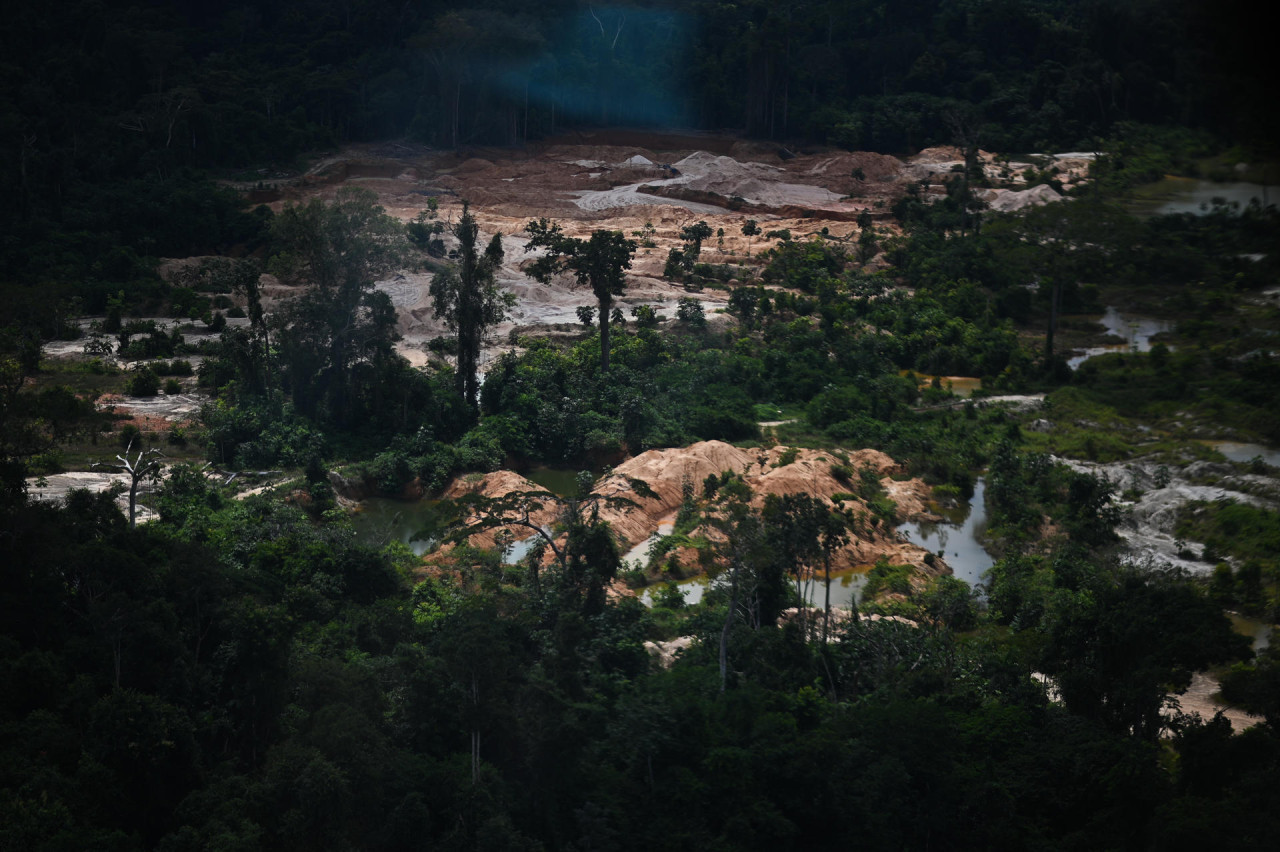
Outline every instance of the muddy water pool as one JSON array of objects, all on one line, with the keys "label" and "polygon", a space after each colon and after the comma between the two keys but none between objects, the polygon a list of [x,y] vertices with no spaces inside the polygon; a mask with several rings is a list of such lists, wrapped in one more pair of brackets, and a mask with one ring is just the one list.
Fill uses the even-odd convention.
[{"label": "muddy water pool", "polygon": [[1142,187],[1138,192],[1139,198],[1128,205],[1131,212],[1139,216],[1146,216],[1190,213],[1200,215],[1209,212],[1216,200],[1237,204],[1242,208],[1247,206],[1254,200],[1263,205],[1275,204],[1280,197],[1280,188],[1247,182],[1218,182],[1169,176],[1156,183]]},{"label": "muddy water pool", "polygon": [[536,466],[523,473],[526,478],[552,493],[564,497],[571,496],[577,492],[577,478],[579,473],[578,469],[547,466]]},{"label": "muddy water pool", "polygon": [[1174,326],[1172,321],[1134,314],[1120,312],[1114,307],[1108,307],[1103,315],[1096,320],[1105,327],[1108,333],[1122,339],[1123,343],[1088,348],[1068,359],[1068,364],[1074,371],[1090,357],[1115,352],[1148,352],[1152,345],[1152,338],[1161,333],[1172,331]]},{"label": "muddy water pool", "polygon": [[1237,633],[1252,638],[1254,652],[1260,652],[1270,645],[1273,634],[1274,626],[1261,620],[1245,616],[1229,611],[1227,615],[1232,624],[1233,630]]},{"label": "muddy water pool", "polygon": [[371,547],[383,547],[394,541],[405,543],[416,555],[421,556],[430,550],[439,534],[442,520],[438,511],[438,501],[431,500],[407,501],[375,497],[362,500],[351,515],[358,541]]},{"label": "muddy water pool", "polygon": [[[831,607],[852,608],[858,605],[860,593],[866,582],[870,567],[863,569],[855,569],[833,572],[831,578]],[[701,601],[712,581],[704,575],[676,581],[677,586],[684,596],[686,605],[692,605]],[[825,605],[826,594],[824,581],[819,577],[807,585],[805,597],[810,606],[821,608]],[[653,605],[653,593],[661,588],[663,584],[657,584],[644,589],[640,594],[640,598],[648,607]]]},{"label": "muddy water pool", "polygon": [[1265,464],[1275,467],[1280,467],[1280,450],[1270,448],[1260,444],[1231,441],[1207,441],[1208,445],[1224,455],[1231,461],[1245,463],[1251,462],[1255,458],[1261,458]]},{"label": "muddy water pool", "polygon": [[913,522],[899,525],[899,532],[909,541],[932,552],[941,554],[956,577],[975,587],[985,582],[985,575],[994,562],[979,539],[985,531],[987,521],[984,501],[985,479],[980,477],[976,480],[973,495],[968,501],[947,514],[946,520],[937,523]]},{"label": "muddy water pool", "polygon": [[[368,546],[382,548],[394,541],[405,543],[417,557],[424,555],[434,547],[442,531],[446,518],[440,510],[438,500],[422,500],[410,502],[376,497],[361,501],[352,514],[352,521],[358,541]],[[514,528],[517,532],[517,539],[508,544],[503,554],[503,563],[514,564],[530,552],[542,537],[528,534],[528,529]]]}]

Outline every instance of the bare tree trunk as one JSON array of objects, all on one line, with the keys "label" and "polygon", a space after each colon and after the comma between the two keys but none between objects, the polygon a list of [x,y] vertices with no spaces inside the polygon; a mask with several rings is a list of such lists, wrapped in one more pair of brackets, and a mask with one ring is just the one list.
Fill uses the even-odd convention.
[{"label": "bare tree trunk", "polygon": [[724,693],[726,689],[727,677],[727,646],[730,629],[738,604],[738,566],[735,560],[732,577],[731,588],[731,598],[720,638],[719,655],[720,683],[720,692]]},{"label": "bare tree trunk", "polygon": [[830,595],[831,586],[830,567],[830,559],[827,555],[824,559],[825,581],[825,593],[824,618],[822,640],[824,647],[828,643],[831,608]]},{"label": "bare tree trunk", "polygon": [[131,530],[136,528],[136,512],[137,496],[140,477],[136,471],[130,471],[131,475],[131,484],[129,494],[129,522]]},{"label": "bare tree trunk", "polygon": [[1046,336],[1045,359],[1045,367],[1047,371],[1051,371],[1054,354],[1054,339],[1060,299],[1060,285],[1056,277],[1051,287],[1049,319]]},{"label": "bare tree trunk", "polygon": [[607,373],[609,365],[610,343],[610,312],[612,308],[612,299],[609,295],[599,300],[599,319],[601,354],[601,373]]},{"label": "bare tree trunk", "polygon": [[807,590],[807,584],[803,577],[803,567],[800,567],[796,575],[797,589],[797,594],[799,598],[799,604],[797,610],[797,617],[801,630],[802,635],[807,642],[809,637],[807,603],[808,605]]},{"label": "bare tree trunk", "polygon": [[[130,478],[129,501],[129,521],[131,530],[136,528],[137,496],[141,481],[146,478],[159,477],[163,466],[157,457],[161,454],[156,450],[140,450],[136,458],[131,460],[129,456],[132,446],[131,440],[123,454],[117,455],[118,465],[113,465],[117,470],[128,474]],[[92,467],[105,466],[96,463]]]}]

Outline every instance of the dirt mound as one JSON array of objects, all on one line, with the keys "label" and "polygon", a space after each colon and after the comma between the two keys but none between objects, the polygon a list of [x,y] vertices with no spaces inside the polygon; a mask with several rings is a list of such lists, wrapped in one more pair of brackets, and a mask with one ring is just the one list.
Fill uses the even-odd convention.
[{"label": "dirt mound", "polygon": [[1018,191],[1003,189],[987,189],[978,193],[978,197],[987,203],[992,210],[1002,212],[1013,211],[1063,200],[1063,196],[1047,185],[1041,184],[1026,190]]},{"label": "dirt mound", "polygon": [[680,636],[671,640],[661,641],[647,641],[643,643],[643,647],[657,662],[663,668],[670,668],[678,657],[688,648],[697,642],[697,638],[693,636]]},{"label": "dirt mound", "polygon": [[752,161],[776,165],[781,165],[785,161],[780,155],[780,147],[776,144],[751,140],[740,140],[732,145],[727,154],[739,161]]},{"label": "dirt mound", "polygon": [[[488,498],[497,498],[516,492],[543,492],[542,487],[520,475],[508,470],[501,470],[478,477],[470,476],[457,478],[451,483],[442,496],[448,499],[456,499],[474,493]],[[527,520],[540,527],[549,527],[555,520],[558,513],[558,505],[552,500],[531,501],[528,507]],[[467,542],[475,547],[496,548],[500,529],[489,529],[468,537]],[[506,528],[514,540],[521,540],[536,534],[531,528],[514,525]],[[536,502],[541,508],[534,508]]]},{"label": "dirt mound", "polygon": [[[870,565],[883,555],[896,564],[909,564],[919,569],[921,578],[945,572],[941,564],[926,564],[927,551],[900,539],[894,527],[871,512],[864,501],[850,495],[849,472],[870,468],[880,477],[880,485],[895,502],[900,520],[914,517],[927,512],[928,487],[918,479],[897,482],[891,477],[901,469],[889,456],[874,450],[861,450],[840,459],[825,451],[777,447],[746,451],[720,441],[707,441],[679,449],[652,450],[628,460],[596,485],[595,495],[623,498],[635,505],[600,507],[599,516],[610,524],[624,548],[648,540],[664,522],[669,524],[681,505],[686,481],[700,494],[705,478],[731,471],[740,475],[753,493],[752,505],[760,509],[768,495],[805,494],[827,499],[839,494],[858,520],[849,544],[835,555],[832,566],[837,570]],[[541,487],[510,470],[456,479],[442,496],[453,499],[472,493],[493,499],[517,492],[542,491]],[[555,522],[560,507],[553,499],[531,500],[526,513],[517,518],[547,529]],[[467,539],[474,546],[492,548],[499,546],[499,530],[478,532]],[[512,539],[523,540],[535,534],[530,527],[512,524],[505,528]],[[653,497],[640,497],[627,479],[640,479],[655,493]],[[682,561],[693,566],[697,554],[685,553]],[[700,533],[717,539],[716,531],[703,529]]]},{"label": "dirt mound", "polygon": [[865,182],[882,182],[896,179],[902,170],[900,161],[891,156],[866,152],[843,152],[834,154],[808,155],[789,162],[785,170],[795,179],[811,178],[842,183],[854,182],[853,173],[859,169],[863,176],[861,180]]},{"label": "dirt mound", "polygon": [[494,163],[488,160],[480,158],[471,158],[464,161],[453,170],[457,174],[470,174],[494,170],[496,167]]},{"label": "dirt mound", "polygon": [[[848,455],[848,463],[826,451],[775,447],[765,450],[743,450],[723,442],[709,440],[680,449],[648,451],[616,467],[614,474],[597,485],[597,493],[627,497],[637,504],[635,508],[601,510],[601,514],[628,547],[645,540],[681,506],[685,481],[699,494],[706,478],[729,470],[740,475],[753,493],[752,505],[763,506],[766,496],[803,493],[826,500],[837,494],[849,494],[852,487],[846,471],[871,467],[881,478],[881,485],[898,506],[899,518],[909,518],[926,512],[929,487],[917,479],[898,482],[890,477],[900,469],[891,457],[874,450],[862,450]],[[900,540],[894,528],[873,515],[862,500],[850,497],[844,504],[862,519],[858,533],[836,557],[833,567],[840,569],[872,564],[882,555],[899,564],[909,564],[935,575],[939,570],[925,564],[925,550]],[[637,496],[623,477],[643,480],[657,496],[650,499]]]},{"label": "dirt mound", "polygon": [[198,393],[183,393],[179,394],[142,397],[114,394],[105,394],[98,399],[97,404],[100,410],[112,409],[129,415],[132,423],[145,432],[156,432],[167,430],[175,424],[194,421],[201,407],[209,401],[208,397]]},{"label": "dirt mound", "polygon": [[908,158],[908,162],[914,164],[946,164],[964,161],[964,152],[956,146],[937,146],[924,149],[915,155]]},{"label": "dirt mound", "polygon": [[779,208],[786,207],[832,209],[840,209],[843,196],[821,185],[791,182],[791,173],[781,167],[755,162],[741,162],[731,157],[698,151],[674,164],[681,176],[653,184],[660,188],[678,188],[686,193],[701,193],[711,197],[719,196],[725,199],[740,199],[756,207]]}]

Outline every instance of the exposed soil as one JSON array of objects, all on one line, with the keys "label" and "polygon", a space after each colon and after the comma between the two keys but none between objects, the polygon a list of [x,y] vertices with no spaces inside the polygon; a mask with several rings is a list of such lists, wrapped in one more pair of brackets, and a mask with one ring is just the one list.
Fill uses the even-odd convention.
[{"label": "exposed soil", "polygon": [[1267,475],[1240,473],[1233,464],[1198,461],[1180,469],[1142,460],[1102,464],[1066,459],[1056,459],[1074,470],[1104,476],[1117,486],[1117,490],[1134,489],[1141,493],[1135,502],[1121,504],[1126,512],[1117,530],[1131,558],[1170,564],[1194,574],[1208,574],[1214,565],[1201,560],[1203,545],[1193,541],[1179,541],[1174,533],[1179,513],[1189,502],[1229,500],[1273,509],[1280,508],[1280,482]]},{"label": "exposed soil", "polygon": [[[679,230],[701,219],[725,235],[704,242],[701,261],[738,267],[741,281],[754,277],[760,255],[773,241],[741,234],[746,219],[755,219],[763,231],[789,230],[796,239],[817,235],[838,242],[853,242],[860,232],[853,220],[865,211],[883,231],[888,209],[910,184],[926,180],[936,191],[964,159],[958,149],[930,148],[906,162],[878,153],[830,151],[795,155],[768,144],[722,136],[613,130],[575,133],[519,149],[482,148],[449,153],[396,143],[352,147],[324,158],[305,175],[275,189],[280,197],[271,206],[312,197],[331,197],[340,186],[357,185],[375,192],[386,211],[404,221],[415,217],[435,197],[442,221],[456,221],[465,198],[485,233],[502,233],[506,258],[498,281],[518,299],[509,321],[492,330],[492,341],[503,341],[513,332],[578,331],[576,307],[593,304],[592,296],[562,282],[544,286],[532,281],[524,271],[529,259],[521,232],[532,218],[555,218],[570,236],[584,237],[602,226],[634,235],[651,224],[650,245],[639,248],[619,307],[626,313],[637,304],[654,304],[661,316],[672,317],[678,297],[696,297],[710,316],[727,302],[727,292],[708,289],[692,294],[660,277],[669,248],[680,245]],[[379,284],[400,311],[401,349],[415,364],[425,362],[424,343],[446,331],[433,317],[428,292],[431,272],[405,272]],[[994,206],[1011,209],[1058,198],[1047,186],[1018,193],[1027,163],[1005,163],[983,151],[983,163],[992,178],[1013,189],[991,190]],[[1060,160],[1063,181],[1080,179],[1086,160]],[[282,295],[277,283],[267,294]]]},{"label": "exposed soil", "polygon": [[[1197,715],[1206,721],[1210,720],[1220,711],[1231,723],[1234,731],[1238,732],[1264,721],[1263,717],[1251,714],[1239,709],[1219,703],[1215,698],[1220,688],[1219,682],[1210,674],[1202,672],[1192,674],[1192,683],[1185,693],[1171,697],[1177,704],[1177,710],[1183,713]],[[1172,715],[1174,708],[1170,706],[1166,715]]]},{"label": "exposed soil", "polygon": [[[610,524],[624,550],[644,541],[673,519],[682,502],[686,481],[700,494],[705,478],[729,471],[740,474],[752,493],[752,506],[762,507],[766,496],[803,493],[822,499],[849,492],[852,486],[833,473],[832,466],[844,463],[831,454],[820,450],[793,450],[783,447],[747,451],[719,441],[703,441],[684,448],[648,451],[623,463],[595,486],[594,494],[630,500],[631,506],[600,506],[599,517]],[[850,497],[843,502],[856,515],[866,516],[860,530],[832,558],[833,571],[868,566],[884,555],[892,563],[914,565],[919,583],[950,570],[939,560],[925,562],[929,552],[900,538],[892,524],[872,520],[864,501]],[[868,466],[879,474],[882,487],[896,504],[899,518],[908,519],[925,516],[931,489],[920,479],[895,480],[901,469],[893,459],[873,449],[850,453],[848,465],[855,471]],[[539,486],[510,471],[499,471],[481,476],[464,477],[451,484],[444,496],[456,498],[469,492],[495,498],[513,492],[542,490]],[[528,520],[540,527],[550,527],[559,509],[553,501],[543,501],[540,507],[529,512]],[[498,531],[490,530],[469,537],[470,544],[494,548]],[[698,570],[695,551],[676,552],[676,558],[688,572]],[[649,498],[638,496],[627,479],[641,479],[657,496]],[[512,525],[508,530],[518,540],[535,534],[531,528]],[[693,534],[717,540],[719,532],[702,527]]]},{"label": "exposed soil", "polygon": [[[128,510],[128,490],[130,478],[127,474],[102,471],[83,471],[53,474],[42,477],[34,477],[27,480],[28,492],[32,499],[47,502],[62,502],[72,490],[84,490],[97,494],[118,486],[121,490],[115,502],[127,516]],[[143,483],[139,489],[140,495],[136,514],[138,524],[154,520],[158,516],[142,503],[143,496],[153,490],[151,483]]]},{"label": "exposed soil", "polygon": [[[576,132],[521,148],[482,148],[449,152],[398,142],[353,146],[323,156],[302,175],[268,175],[250,184],[228,183],[246,192],[252,203],[266,203],[278,210],[285,203],[332,197],[343,185],[371,189],[388,213],[407,222],[436,198],[442,222],[456,221],[466,198],[484,233],[502,233],[506,257],[498,282],[517,297],[508,321],[493,329],[481,362],[482,371],[519,334],[566,336],[585,334],[575,310],[595,300],[566,281],[544,286],[528,278],[523,229],[532,218],[555,218],[570,236],[585,237],[598,228],[618,229],[641,240],[620,306],[625,315],[636,305],[651,304],[662,318],[673,318],[678,298],[697,298],[713,323],[729,298],[726,290],[706,289],[693,294],[661,277],[669,248],[681,245],[680,229],[701,220],[723,235],[704,241],[701,262],[734,267],[737,282],[752,279],[771,240],[741,234],[746,219],[755,219],[763,232],[787,230],[798,240],[817,235],[838,243],[854,243],[860,231],[854,221],[865,212],[880,231],[893,230],[887,211],[909,184],[924,184],[933,195],[945,192],[944,181],[963,164],[962,152],[953,148],[929,148],[907,161],[868,152],[814,151],[795,154],[774,144],[724,136],[620,130]],[[390,296],[399,313],[400,351],[419,367],[431,359],[425,344],[447,330],[433,315],[428,290],[432,272],[407,270],[376,285]],[[981,151],[982,166],[990,178],[1007,189],[988,190],[993,206],[1003,209],[1056,200],[1056,193],[1043,186],[1019,193],[1032,162],[1010,162]],[[114,399],[118,411],[177,421],[188,419],[198,405],[198,398]],[[1037,159],[1041,166],[1056,164],[1067,184],[1082,178],[1088,156]],[[169,280],[186,280],[204,258],[163,260],[159,272]],[[265,273],[261,283],[264,306],[269,310],[293,291]],[[48,344],[47,357],[83,356],[84,341]],[[196,338],[203,332],[196,323],[187,335]],[[157,319],[166,329],[176,321]]]}]

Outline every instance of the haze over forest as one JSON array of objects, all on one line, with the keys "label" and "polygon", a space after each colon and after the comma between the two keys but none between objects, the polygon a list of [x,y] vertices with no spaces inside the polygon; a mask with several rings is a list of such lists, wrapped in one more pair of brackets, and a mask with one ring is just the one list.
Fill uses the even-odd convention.
[{"label": "haze over forest", "polygon": [[1280,387],[1280,129],[1267,67],[1273,35],[1241,0],[880,0],[551,2],[83,0],[8,9],[0,35],[0,721],[0,848],[30,850],[483,849],[1270,849],[1280,824]]}]

